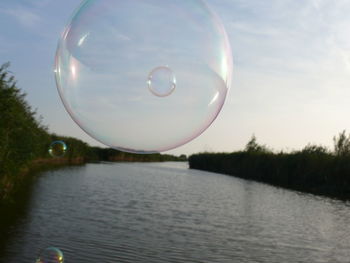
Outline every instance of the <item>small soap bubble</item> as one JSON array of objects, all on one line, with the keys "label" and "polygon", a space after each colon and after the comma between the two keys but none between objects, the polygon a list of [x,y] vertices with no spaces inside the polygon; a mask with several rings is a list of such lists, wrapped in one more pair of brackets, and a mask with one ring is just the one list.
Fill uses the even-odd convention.
[{"label": "small soap bubble", "polygon": [[48,152],[53,157],[63,157],[67,150],[67,146],[64,141],[55,141],[50,144]]},{"label": "small soap bubble", "polygon": [[36,263],[63,263],[64,261],[64,257],[62,252],[60,249],[53,247],[48,247],[41,252],[37,260],[36,259]]},{"label": "small soap bubble", "polygon": [[166,151],[182,145],[197,137],[208,128],[218,115],[223,105],[231,83],[232,67],[231,49],[226,32],[220,20],[203,0],[129,0],[125,1],[107,0],[84,0],[68,22],[59,41],[55,59],[55,73],[57,88],[65,108],[72,118],[84,131],[97,140],[110,147],[120,150],[139,153],[149,153]]},{"label": "small soap bubble", "polygon": [[149,90],[155,95],[160,97],[164,97],[169,95],[173,92],[176,87],[176,80],[175,76],[169,67],[163,66],[155,68],[151,71],[148,77],[148,81],[147,82]]}]

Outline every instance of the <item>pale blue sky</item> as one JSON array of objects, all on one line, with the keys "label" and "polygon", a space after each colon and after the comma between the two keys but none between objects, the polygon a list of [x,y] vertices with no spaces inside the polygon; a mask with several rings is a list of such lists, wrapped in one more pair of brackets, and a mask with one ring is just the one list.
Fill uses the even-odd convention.
[{"label": "pale blue sky", "polygon": [[[242,149],[254,132],[259,141],[277,150],[289,150],[301,148],[309,142],[331,146],[333,136],[344,129],[350,130],[348,118],[350,114],[350,31],[350,0],[271,0],[267,1],[255,0],[208,0],[208,4],[221,18],[228,34],[232,47],[234,66],[232,86],[221,114],[208,130],[191,142],[170,152],[176,154],[203,151],[231,151]],[[58,39],[73,10],[79,5],[80,0],[14,0],[16,1],[0,1],[0,64],[9,60],[12,64],[11,69],[18,81],[18,86],[26,92],[30,103],[44,118],[44,122],[51,130],[59,134],[78,137],[93,145],[100,144],[88,136],[73,122],[64,108],[57,93],[53,74],[53,61]]]}]

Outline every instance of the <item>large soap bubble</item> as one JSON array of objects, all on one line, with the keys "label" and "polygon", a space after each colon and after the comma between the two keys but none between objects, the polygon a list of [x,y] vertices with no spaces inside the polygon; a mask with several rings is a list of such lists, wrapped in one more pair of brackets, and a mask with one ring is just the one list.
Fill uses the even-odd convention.
[{"label": "large soap bubble", "polygon": [[56,80],[59,93],[66,109],[77,124],[90,135],[99,141],[116,149],[132,152],[147,153],[165,151],[182,145],[198,136],[212,123],[222,108],[231,81],[232,63],[230,46],[224,29],[218,18],[202,0],[86,0],[77,10],[63,32],[57,51],[55,65]]}]

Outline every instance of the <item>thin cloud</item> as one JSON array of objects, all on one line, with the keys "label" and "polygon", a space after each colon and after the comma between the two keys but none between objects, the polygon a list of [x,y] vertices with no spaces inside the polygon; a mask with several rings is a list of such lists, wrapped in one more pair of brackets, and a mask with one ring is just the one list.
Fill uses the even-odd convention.
[{"label": "thin cloud", "polygon": [[20,7],[16,7],[16,8],[0,10],[0,12],[8,15],[12,17],[21,25],[25,27],[32,27],[38,24],[41,20],[41,18],[35,13],[31,10],[26,8]]},{"label": "thin cloud", "polygon": [[[347,15],[350,11],[350,1],[340,1],[336,4],[329,0],[302,1],[302,4],[287,0],[272,4],[266,5],[258,1],[250,1],[246,3],[236,0],[234,12],[229,16],[224,16],[226,27],[232,43],[235,62],[248,67],[253,70],[267,70],[277,72],[296,72],[309,74],[313,73],[318,74],[322,72],[344,72],[349,70],[350,44],[350,38],[347,32],[350,26],[350,22]],[[224,3],[227,0],[220,0]]]},{"label": "thin cloud", "polygon": [[54,1],[52,0],[39,0],[41,1],[35,0],[30,0],[29,2],[34,6],[40,8],[47,6],[50,3]]}]

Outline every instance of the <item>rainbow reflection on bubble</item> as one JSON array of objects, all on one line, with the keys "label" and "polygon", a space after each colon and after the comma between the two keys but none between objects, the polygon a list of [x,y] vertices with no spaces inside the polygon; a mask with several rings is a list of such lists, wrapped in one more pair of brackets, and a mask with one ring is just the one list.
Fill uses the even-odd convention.
[{"label": "rainbow reflection on bubble", "polygon": [[65,154],[67,150],[67,146],[64,141],[55,141],[50,144],[48,152],[53,157],[63,157]]},{"label": "rainbow reflection on bubble", "polygon": [[224,27],[218,18],[202,0],[86,0],[81,4],[64,30],[58,45],[55,61],[55,72],[58,91],[66,109],[75,122],[86,132],[99,141],[113,148],[130,152],[145,153],[159,152],[173,149],[190,141],[206,130],[218,115],[224,103],[231,82],[232,68],[232,61],[230,45]]},{"label": "rainbow reflection on bubble", "polygon": [[62,252],[60,249],[53,247],[49,247],[41,251],[41,252],[37,260],[36,259],[36,263],[63,263],[64,261],[64,257]]}]

